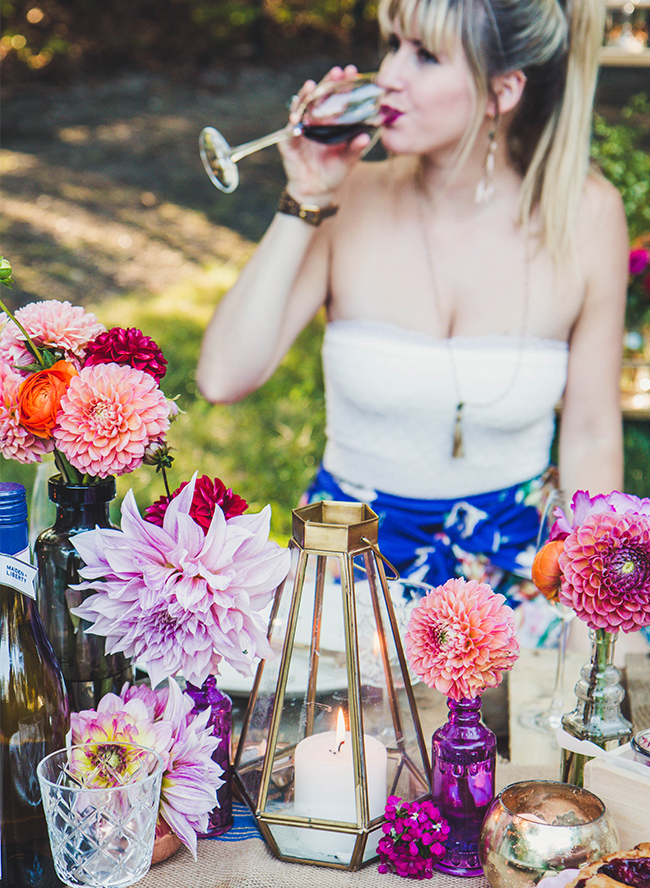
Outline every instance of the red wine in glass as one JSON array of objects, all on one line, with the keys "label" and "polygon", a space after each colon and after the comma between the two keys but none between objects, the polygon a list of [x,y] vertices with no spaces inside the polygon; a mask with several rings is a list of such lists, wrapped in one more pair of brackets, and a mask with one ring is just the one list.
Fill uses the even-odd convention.
[{"label": "red wine in glass", "polygon": [[265,136],[232,148],[220,132],[211,127],[203,128],[199,138],[199,149],[204,168],[214,185],[226,194],[234,191],[239,181],[237,162],[245,156],[286,139],[302,135],[314,141],[330,145],[339,144],[352,139],[362,133],[373,134],[382,123],[381,104],[385,91],[375,83],[375,74],[359,74],[353,77],[335,81],[327,80],[322,82],[305,99],[299,110],[301,118],[297,125],[288,125],[282,129]]}]

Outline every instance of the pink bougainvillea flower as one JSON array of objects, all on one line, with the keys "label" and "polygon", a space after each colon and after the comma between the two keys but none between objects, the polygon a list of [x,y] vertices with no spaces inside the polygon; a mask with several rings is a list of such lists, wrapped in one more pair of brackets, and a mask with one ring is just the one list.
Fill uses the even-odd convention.
[{"label": "pink bougainvillea flower", "polygon": [[612,633],[620,631],[631,632],[650,625],[650,513],[629,509],[623,512],[616,510],[589,514],[566,538],[559,559],[562,577],[559,595],[561,603],[571,608],[592,629],[601,629]]},{"label": "pink bougainvillea flower", "polygon": [[[104,331],[105,327],[98,320],[95,315],[80,307],[73,306],[67,301],[49,300],[29,304],[17,310],[15,316],[25,329],[36,347],[57,350],[61,353],[61,357],[80,367],[88,343]],[[17,324],[8,321],[0,332],[0,360],[12,365],[26,366],[34,363],[34,357],[28,349],[23,334]]]},{"label": "pink bougainvillea flower", "polygon": [[84,368],[72,380],[61,400],[57,426],[53,430],[56,448],[60,449],[74,467],[83,473],[102,478],[112,474],[120,475],[131,471],[142,464],[147,446],[169,428],[169,410],[167,400],[150,374],[129,367],[111,363]]},{"label": "pink bougainvillea flower", "polygon": [[395,796],[389,796],[385,810],[386,821],[382,827],[383,835],[378,844],[378,851],[380,859],[378,871],[383,874],[392,872],[400,876],[421,880],[432,878],[434,865],[442,859],[446,853],[445,844],[450,831],[449,825],[431,801],[427,800],[421,802],[415,801],[408,803]]},{"label": "pink bougainvillea flower", "polygon": [[136,328],[124,328],[115,327],[102,333],[92,342],[88,344],[85,354],[84,366],[91,366],[102,363],[114,363],[131,366],[135,369],[144,371],[150,375],[158,382],[164,377],[167,367],[167,362],[161,350],[152,338],[148,337]]},{"label": "pink bougainvillea flower", "polygon": [[650,252],[644,248],[638,248],[630,250],[629,259],[629,275],[635,275],[640,274],[646,267],[650,261]]},{"label": "pink bougainvillea flower", "polygon": [[54,444],[52,439],[46,439],[35,435],[29,431],[21,424],[19,402],[19,389],[25,378],[16,373],[7,363],[0,362],[0,452],[7,459],[12,459],[22,463],[41,462],[43,456],[53,450]]},{"label": "pink bougainvillea flower", "polygon": [[171,679],[168,688],[155,691],[143,686],[135,687],[125,685],[120,695],[108,694],[101,699],[96,710],[88,710],[71,714],[72,742],[89,744],[90,757],[77,763],[82,770],[92,766],[98,754],[119,765],[120,746],[114,746],[118,741],[135,743],[153,749],[162,756],[164,767],[159,816],[183,841],[196,859],[197,833],[207,831],[209,815],[217,803],[217,791],[223,783],[221,766],[212,760],[212,754],[220,742],[207,725],[210,714],[209,708],[195,716],[191,714],[194,704],[189,695],[182,693],[177,683]]},{"label": "pink bougainvillea flower", "polygon": [[[224,483],[218,478],[210,479],[206,474],[196,480],[190,515],[204,530],[208,531],[216,505],[219,506],[224,513],[226,519],[243,514],[248,507],[245,500],[233,492],[231,488],[226,489]],[[163,526],[164,516],[170,501],[184,489],[188,482],[184,482],[170,497],[164,496],[145,509],[145,519],[159,526]]]},{"label": "pink bougainvillea flower", "polygon": [[190,515],[196,477],[168,505],[161,528],[141,517],[131,490],[122,503],[121,531],[100,528],[74,536],[74,543],[86,566],[80,572],[85,582],[78,587],[97,590],[72,612],[94,623],[91,632],[106,636],[106,653],[124,652],[148,670],[153,686],[180,671],[190,683],[200,687],[209,674],[217,674],[222,658],[243,674],[250,674],[256,657],[269,658],[273,655],[267,640],[266,625],[260,613],[269,603],[278,584],[287,576],[291,553],[269,540],[270,506],[256,514],[235,516],[227,521],[222,510],[216,506],[207,534]]},{"label": "pink bougainvillea flower", "polygon": [[504,596],[494,593],[490,585],[473,580],[451,579],[427,594],[412,612],[405,637],[407,656],[413,669],[430,687],[434,687],[453,700],[477,697],[488,687],[498,686],[504,671],[511,669],[520,654],[513,611],[506,605]]}]

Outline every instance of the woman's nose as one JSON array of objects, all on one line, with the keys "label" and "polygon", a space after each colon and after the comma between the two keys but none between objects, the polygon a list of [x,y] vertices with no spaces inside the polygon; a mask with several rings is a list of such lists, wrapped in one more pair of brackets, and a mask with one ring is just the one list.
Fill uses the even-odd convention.
[{"label": "woman's nose", "polygon": [[404,84],[404,69],[403,60],[398,49],[396,52],[390,52],[385,55],[380,65],[377,77],[377,82],[379,86],[386,90],[396,91],[402,89]]}]

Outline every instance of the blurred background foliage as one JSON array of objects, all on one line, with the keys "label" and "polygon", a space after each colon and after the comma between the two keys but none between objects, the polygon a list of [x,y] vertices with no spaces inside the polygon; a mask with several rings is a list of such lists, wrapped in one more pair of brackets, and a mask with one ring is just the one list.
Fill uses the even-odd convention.
[{"label": "blurred background foliage", "polygon": [[98,74],[124,64],[144,66],[152,70],[181,72],[185,75],[219,63],[230,64],[251,60],[274,64],[331,50],[334,43],[358,59],[366,46],[374,53],[377,45],[376,0],[194,0],[2,0],[1,9],[4,26],[0,49],[6,83],[21,78],[61,78],[78,72]]}]

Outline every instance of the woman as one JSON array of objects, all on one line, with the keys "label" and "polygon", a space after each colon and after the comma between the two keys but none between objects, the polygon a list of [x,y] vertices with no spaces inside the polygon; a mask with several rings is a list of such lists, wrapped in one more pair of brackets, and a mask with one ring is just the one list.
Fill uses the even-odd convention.
[{"label": "woman", "polygon": [[[438,584],[455,573],[480,577],[505,593],[515,576],[528,576],[539,525],[538,505],[545,484],[556,403],[563,396],[559,457],[559,481],[569,500],[576,489],[607,493],[623,483],[619,383],[628,244],[622,200],[614,188],[588,168],[589,133],[604,15],[599,0],[576,0],[565,8],[555,0],[381,0],[380,20],[388,48],[377,79],[385,91],[382,141],[390,158],[379,162],[358,162],[370,139],[363,134],[344,146],[322,146],[298,136],[280,146],[288,182],[280,207],[257,252],[217,308],[206,332],[198,372],[200,389],[211,402],[234,402],[267,381],[300,331],[324,304],[328,320],[323,349],[327,406],[327,446],[311,496],[368,501],[380,517],[380,545],[385,556],[414,579]],[[508,590],[515,603],[527,594],[522,586]],[[300,204],[314,210],[306,220],[295,215]],[[334,69],[327,76],[335,80],[355,71]],[[308,80],[293,107],[316,86]]]}]

